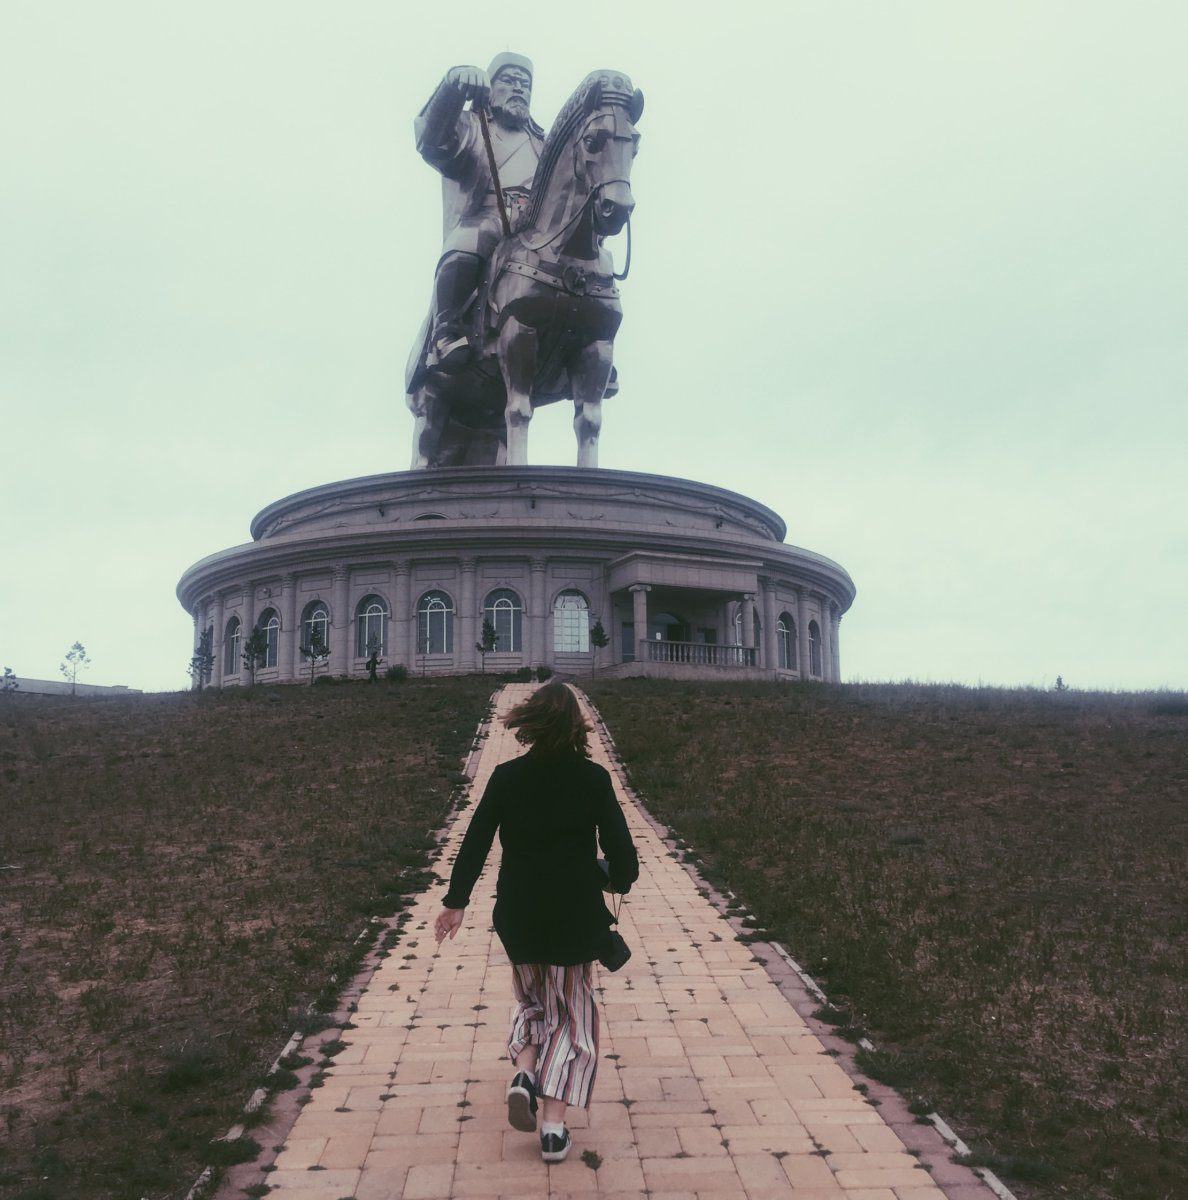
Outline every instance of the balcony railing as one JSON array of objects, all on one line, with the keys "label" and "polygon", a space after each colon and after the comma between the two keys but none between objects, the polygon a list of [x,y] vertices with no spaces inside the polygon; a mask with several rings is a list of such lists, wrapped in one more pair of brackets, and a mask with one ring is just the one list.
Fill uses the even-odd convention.
[{"label": "balcony railing", "polygon": [[757,652],[755,648],[732,645],[698,643],[682,641],[640,640],[639,657],[641,661],[684,664],[715,667],[757,667]]}]

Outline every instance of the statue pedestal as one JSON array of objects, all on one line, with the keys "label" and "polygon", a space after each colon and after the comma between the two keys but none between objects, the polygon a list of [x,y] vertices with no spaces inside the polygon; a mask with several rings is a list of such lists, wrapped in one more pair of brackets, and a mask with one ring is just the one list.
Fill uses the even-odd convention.
[{"label": "statue pedestal", "polygon": [[[774,511],[738,493],[693,481],[634,472],[529,466],[453,468],[379,475],[333,483],[291,495],[265,508],[251,523],[252,542],[211,555],[188,569],[177,586],[178,599],[195,617],[196,633],[213,628],[217,680],[231,684],[245,681],[230,639],[275,618],[279,623],[275,660],[256,671],[257,682],[301,679],[302,625],[321,606],[329,614],[332,674],[366,678],[367,636],[383,636],[384,666],[402,662],[412,671],[459,673],[477,669],[476,643],[488,618],[500,634],[500,646],[485,657],[488,672],[545,665],[562,674],[642,675],[687,678],[839,679],[837,622],[853,601],[855,587],[844,569],[827,558],[782,542],[787,528]],[[611,642],[600,651],[590,643],[590,629],[600,624]]]}]

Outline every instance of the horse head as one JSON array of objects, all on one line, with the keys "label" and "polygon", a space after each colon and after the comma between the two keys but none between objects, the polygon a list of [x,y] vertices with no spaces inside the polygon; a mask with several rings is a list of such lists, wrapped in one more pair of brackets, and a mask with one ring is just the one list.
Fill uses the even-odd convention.
[{"label": "horse head", "polygon": [[612,236],[620,232],[629,218],[635,204],[630,185],[630,172],[640,139],[635,127],[643,111],[644,99],[640,89],[632,89],[630,81],[624,74],[602,70],[587,77],[582,105],[583,122],[573,145],[574,177],[588,189],[595,232],[602,236]]}]

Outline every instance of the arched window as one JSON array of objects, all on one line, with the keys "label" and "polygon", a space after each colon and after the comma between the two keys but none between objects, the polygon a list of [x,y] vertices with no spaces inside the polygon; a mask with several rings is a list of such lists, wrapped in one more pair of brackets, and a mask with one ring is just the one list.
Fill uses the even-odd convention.
[{"label": "arched window", "polygon": [[317,641],[324,647],[329,647],[329,615],[327,605],[322,600],[315,600],[307,604],[303,612],[301,626],[301,646],[307,649],[312,649]]},{"label": "arched window", "polygon": [[586,596],[575,590],[568,590],[560,593],[554,605],[554,652],[589,652],[589,608]]},{"label": "arched window", "polygon": [[795,669],[797,664],[796,651],[796,629],[794,620],[790,613],[784,612],[779,615],[777,626],[778,665],[780,669]]},{"label": "arched window", "polygon": [[382,656],[387,653],[388,623],[389,612],[386,604],[382,598],[376,595],[368,595],[359,602],[356,611],[356,657],[365,658],[370,656],[374,645]]},{"label": "arched window", "polygon": [[484,619],[494,627],[496,634],[496,644],[495,648],[497,652],[520,652],[522,648],[522,625],[523,607],[520,597],[515,591],[508,589],[498,589],[488,594],[484,603]]},{"label": "arched window", "polygon": [[224,638],[224,675],[233,675],[238,673],[240,665],[241,622],[239,616],[232,616],[227,623]]},{"label": "arched window", "polygon": [[813,620],[809,624],[810,673],[815,676],[821,676],[822,672],[821,667],[822,663],[821,656],[821,640],[820,629],[817,622]]},{"label": "arched window", "polygon": [[260,668],[275,668],[278,664],[278,650],[280,626],[279,617],[275,609],[268,608],[259,616],[258,627],[265,635],[267,642],[266,650],[259,664]]},{"label": "arched window", "polygon": [[418,605],[418,637],[417,652],[424,654],[453,654],[453,630],[454,606],[451,598],[443,591],[430,591],[423,595]]}]

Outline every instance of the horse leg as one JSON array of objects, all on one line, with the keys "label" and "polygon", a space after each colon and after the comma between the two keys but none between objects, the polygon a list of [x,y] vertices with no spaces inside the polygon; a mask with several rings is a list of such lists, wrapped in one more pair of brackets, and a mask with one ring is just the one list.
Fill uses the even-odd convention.
[{"label": "horse leg", "polygon": [[571,386],[575,408],[574,427],[577,443],[577,466],[593,468],[598,466],[598,441],[602,420],[602,401],[610,375],[612,360],[612,343],[608,340],[593,342],[581,350],[570,369]]},{"label": "horse leg", "polygon": [[509,466],[527,465],[527,444],[528,426],[533,415],[531,391],[536,372],[538,344],[536,331],[510,316],[505,322],[499,334],[499,358],[507,395],[505,414],[507,436],[505,462]]}]

